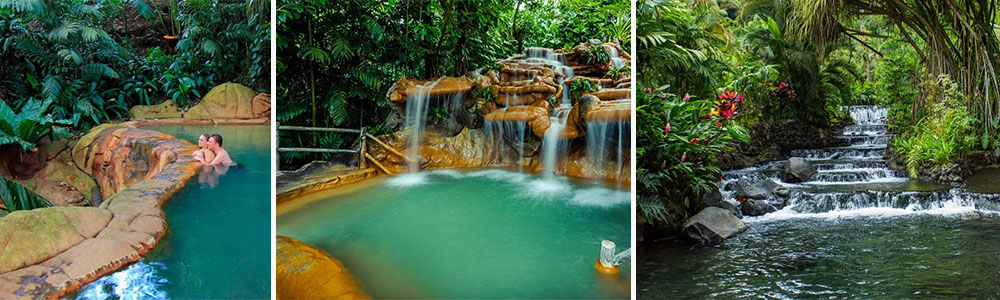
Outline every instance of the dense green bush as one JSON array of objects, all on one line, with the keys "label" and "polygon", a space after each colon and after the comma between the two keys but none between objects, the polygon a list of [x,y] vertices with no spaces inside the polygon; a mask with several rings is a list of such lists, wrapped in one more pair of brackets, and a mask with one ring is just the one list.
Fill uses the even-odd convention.
[{"label": "dense green bush", "polygon": [[[54,120],[51,115],[47,113],[52,102],[51,100],[42,101],[31,99],[22,107],[21,111],[17,113],[4,102],[0,102],[0,145],[15,144],[19,145],[22,150],[29,150],[35,148],[35,143],[46,136],[55,137],[55,134],[61,130],[54,129],[55,125],[67,126],[73,124],[67,120]],[[60,132],[65,132],[64,127]]]},{"label": "dense green bush", "polygon": [[[171,98],[187,107],[216,84],[231,80],[263,91],[269,87],[269,5],[263,1],[218,1],[198,0],[157,2],[170,3],[171,10],[165,16],[142,0],[114,0],[97,3],[74,0],[15,0],[0,2],[0,61],[7,68],[0,76],[0,96],[17,111],[34,98],[52,102],[51,113],[54,118],[70,120],[76,130],[85,130],[97,124],[128,117],[130,106],[154,104]],[[137,55],[137,48],[116,29],[115,21],[125,16],[130,8],[151,22],[173,24],[164,28],[180,29],[180,39],[174,52],[152,48],[147,56]]]},{"label": "dense green bush", "polygon": [[687,216],[689,208],[705,194],[716,188],[721,178],[721,170],[713,164],[718,154],[737,141],[747,142],[747,130],[735,122],[740,106],[744,101],[741,95],[727,91],[714,100],[697,100],[687,96],[681,97],[665,92],[669,87],[664,86],[656,89],[644,88],[637,93],[636,116],[638,123],[636,158],[638,219],[651,224],[674,224]]},{"label": "dense green bush", "polygon": [[52,207],[51,203],[42,197],[15,181],[0,177],[0,199],[4,207],[0,209],[6,212],[11,212],[21,210],[29,210],[37,208]]},{"label": "dense green bush", "polygon": [[937,168],[942,167],[955,158],[960,157],[972,149],[977,144],[977,138],[973,133],[973,125],[978,121],[973,118],[967,108],[967,99],[961,92],[958,85],[952,81],[948,75],[939,75],[936,85],[942,90],[941,101],[933,105],[928,115],[901,135],[893,139],[893,145],[897,152],[906,158],[907,171],[911,177],[917,177],[921,167],[930,167]]}]

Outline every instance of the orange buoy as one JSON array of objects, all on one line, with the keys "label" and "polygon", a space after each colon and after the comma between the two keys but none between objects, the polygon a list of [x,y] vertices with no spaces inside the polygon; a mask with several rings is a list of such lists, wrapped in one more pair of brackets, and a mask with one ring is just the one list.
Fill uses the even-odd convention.
[{"label": "orange buoy", "polygon": [[601,264],[600,260],[596,260],[595,263],[595,268],[599,273],[609,275],[615,275],[619,273],[619,269],[618,266],[612,266],[608,267]]}]

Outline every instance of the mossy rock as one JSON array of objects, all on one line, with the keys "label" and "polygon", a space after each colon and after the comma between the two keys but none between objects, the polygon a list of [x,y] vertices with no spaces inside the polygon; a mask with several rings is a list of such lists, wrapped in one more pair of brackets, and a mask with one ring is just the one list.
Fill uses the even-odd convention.
[{"label": "mossy rock", "polygon": [[72,158],[77,167],[89,174],[91,174],[91,169],[86,163],[88,158],[90,145],[98,138],[103,131],[113,128],[128,128],[129,126],[125,124],[102,124],[93,128],[86,134],[79,139],[77,141],[71,150],[72,154]]},{"label": "mossy rock", "polygon": [[134,119],[157,119],[178,118],[182,117],[179,106],[172,100],[167,100],[159,104],[153,105],[138,105],[131,108],[130,112]]},{"label": "mossy rock", "polygon": [[83,207],[51,207],[25,211],[15,211],[0,219],[0,241],[5,247],[0,248],[0,274],[39,263],[61,253],[87,239],[96,236],[110,222],[112,215],[109,211],[97,208]]},{"label": "mossy rock", "polygon": [[234,83],[225,83],[215,87],[204,96],[199,103],[189,109],[184,113],[183,118],[191,120],[228,119],[251,119],[256,117],[253,110],[252,99],[257,95],[253,90],[245,86]]}]

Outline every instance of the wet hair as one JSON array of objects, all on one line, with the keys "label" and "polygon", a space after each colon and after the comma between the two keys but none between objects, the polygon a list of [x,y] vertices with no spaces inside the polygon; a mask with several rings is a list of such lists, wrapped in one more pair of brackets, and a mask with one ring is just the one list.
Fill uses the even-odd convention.
[{"label": "wet hair", "polygon": [[204,134],[199,135],[199,140],[203,138],[207,141],[210,139],[211,135],[207,133],[202,133]]},{"label": "wet hair", "polygon": [[217,134],[212,134],[210,137],[210,139],[214,139],[216,142],[220,147],[223,146],[223,139],[221,135]]}]

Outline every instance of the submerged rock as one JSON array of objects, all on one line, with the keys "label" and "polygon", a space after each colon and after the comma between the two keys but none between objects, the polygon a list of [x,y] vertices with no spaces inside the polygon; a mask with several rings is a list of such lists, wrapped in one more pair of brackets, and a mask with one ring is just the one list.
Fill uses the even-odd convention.
[{"label": "submerged rock", "polygon": [[743,222],[729,211],[725,209],[717,207],[708,207],[686,221],[683,226],[683,232],[688,236],[704,244],[718,243],[745,230],[746,226]]},{"label": "submerged rock", "polygon": [[814,166],[805,159],[800,157],[793,157],[783,164],[782,165],[779,175],[783,181],[791,183],[808,181],[812,175],[817,173],[816,167]]},{"label": "submerged rock", "polygon": [[765,201],[749,199],[740,205],[740,209],[743,214],[749,216],[760,216],[769,213],[777,211],[777,208],[771,204]]}]

